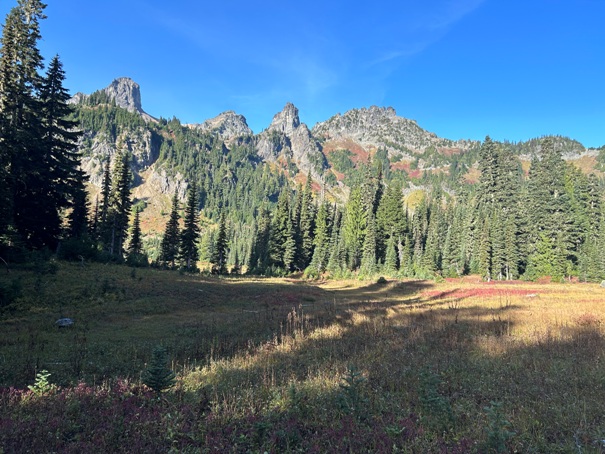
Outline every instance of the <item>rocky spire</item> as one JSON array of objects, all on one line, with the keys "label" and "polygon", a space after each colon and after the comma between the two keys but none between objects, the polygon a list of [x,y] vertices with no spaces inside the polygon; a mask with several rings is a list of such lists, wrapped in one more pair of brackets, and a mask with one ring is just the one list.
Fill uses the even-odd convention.
[{"label": "rocky spire", "polygon": [[281,132],[288,136],[292,135],[295,130],[300,126],[300,122],[298,114],[298,110],[293,104],[288,102],[285,106],[283,110],[275,115],[268,129],[271,130]]},{"label": "rocky spire", "polygon": [[143,113],[141,102],[140,86],[130,78],[124,77],[114,80],[109,86],[104,89],[105,92],[110,98],[114,99],[118,106],[128,110],[130,112],[134,112]]}]

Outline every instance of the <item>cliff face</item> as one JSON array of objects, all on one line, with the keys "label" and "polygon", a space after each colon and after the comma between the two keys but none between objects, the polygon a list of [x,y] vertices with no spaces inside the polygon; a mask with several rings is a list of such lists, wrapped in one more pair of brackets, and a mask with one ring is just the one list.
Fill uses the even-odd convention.
[{"label": "cliff face", "polygon": [[293,104],[287,103],[283,110],[275,115],[268,129],[258,135],[256,148],[259,156],[269,162],[284,161],[295,164],[298,170],[306,174],[310,172],[314,179],[322,179],[323,170],[326,166],[326,161],[319,144],[305,124],[300,122],[297,108]]}]

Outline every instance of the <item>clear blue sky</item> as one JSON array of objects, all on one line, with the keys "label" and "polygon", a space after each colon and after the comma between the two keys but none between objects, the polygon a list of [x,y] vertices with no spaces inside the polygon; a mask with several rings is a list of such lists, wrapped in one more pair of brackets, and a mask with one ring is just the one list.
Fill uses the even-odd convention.
[{"label": "clear blue sky", "polygon": [[[319,0],[297,1],[223,1],[110,0],[47,0],[46,19],[43,23],[41,49],[47,61],[58,52],[67,73],[67,89],[89,93],[106,86],[116,77],[129,76],[141,85],[143,108],[153,116],[177,117],[184,123],[201,122],[229,109],[244,115],[255,133],[267,127],[273,117],[288,101],[297,105],[302,121],[310,126],[353,108],[392,105],[400,116],[417,120],[419,125],[443,137],[481,139],[489,134],[493,139],[518,141],[549,134],[566,135],[590,147],[605,146],[605,0],[411,0],[362,2]],[[0,0],[1,23],[16,0]]]}]

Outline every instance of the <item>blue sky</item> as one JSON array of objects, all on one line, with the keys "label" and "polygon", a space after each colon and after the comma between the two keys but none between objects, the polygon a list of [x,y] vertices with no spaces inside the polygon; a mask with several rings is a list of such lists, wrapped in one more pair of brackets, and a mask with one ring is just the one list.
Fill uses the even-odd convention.
[{"label": "blue sky", "polygon": [[[66,70],[69,91],[90,93],[108,85],[116,77],[129,76],[141,85],[143,108],[153,116],[177,117],[184,123],[199,123],[229,109],[244,115],[255,133],[264,129],[288,101],[298,106],[301,120],[310,126],[351,109],[374,105],[394,107],[400,116],[417,120],[420,126],[448,139],[482,139],[487,135],[497,140],[518,141],[549,134],[567,135],[590,147],[605,145],[605,6],[604,0],[410,0],[365,2],[310,0],[304,2],[223,0],[219,2],[147,0],[47,0],[47,19],[43,22],[40,48],[47,61],[58,52]],[[16,0],[0,0],[1,22]]]}]

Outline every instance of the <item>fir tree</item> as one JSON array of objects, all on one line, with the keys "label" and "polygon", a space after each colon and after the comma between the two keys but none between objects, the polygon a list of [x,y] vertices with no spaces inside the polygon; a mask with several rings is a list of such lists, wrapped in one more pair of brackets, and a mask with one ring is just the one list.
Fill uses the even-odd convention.
[{"label": "fir tree", "polygon": [[316,221],[314,237],[314,250],[312,259],[308,269],[310,274],[314,276],[318,276],[326,270],[329,256],[331,222],[328,204],[324,202],[320,205],[317,216]]},{"label": "fir tree", "polygon": [[368,216],[368,222],[364,239],[363,250],[359,272],[361,277],[370,277],[377,272],[376,245],[376,224],[374,215],[371,212]]},{"label": "fir tree", "polygon": [[173,267],[178,256],[180,235],[179,230],[179,215],[178,211],[179,209],[178,194],[175,192],[173,196],[171,210],[168,222],[167,222],[162,240],[160,250],[161,248],[160,258],[161,262],[166,265],[168,264]]},{"label": "fir tree", "polygon": [[356,187],[351,190],[351,193],[345,207],[345,211],[342,229],[342,234],[344,241],[350,269],[354,270],[358,268],[361,262],[363,247],[367,224],[367,218],[368,212],[364,207],[362,201],[362,194],[360,188]]},{"label": "fir tree", "polygon": [[179,257],[184,267],[189,270],[196,268],[196,264],[198,259],[197,245],[199,240],[200,230],[198,223],[197,194],[197,186],[193,181],[188,192],[184,216],[184,226],[181,233],[180,246],[180,252]]},{"label": "fir tree", "polygon": [[88,215],[89,207],[86,190],[82,181],[80,179],[80,183],[75,185],[73,188],[72,209],[68,217],[68,237],[77,238],[88,234],[89,228]]},{"label": "fir tree", "polygon": [[252,249],[250,255],[249,272],[261,274],[264,273],[269,265],[269,248],[271,225],[271,221],[269,211],[263,207],[257,217],[253,239]]},{"label": "fir tree", "polygon": [[386,244],[385,259],[383,267],[383,272],[388,276],[392,276],[396,275],[398,267],[397,264],[397,252],[395,238],[394,236],[390,236]]},{"label": "fir tree", "polygon": [[312,181],[310,172],[307,177],[307,181],[302,195],[300,215],[299,223],[300,247],[298,261],[298,269],[305,269],[310,262],[313,254],[314,242],[313,233],[315,221],[315,208],[313,204],[311,181]]},{"label": "fir tree", "polygon": [[227,271],[227,264],[228,244],[226,220],[224,211],[220,214],[218,228],[210,262],[213,264],[213,270],[219,274],[225,274]]},{"label": "fir tree", "polygon": [[139,256],[142,252],[142,239],[140,221],[140,212],[137,208],[134,211],[134,217],[130,235],[130,240],[128,248],[128,253],[129,257]]},{"label": "fir tree", "polygon": [[41,78],[37,71],[42,68],[42,57],[36,45],[41,38],[39,22],[45,18],[43,11],[46,6],[38,0],[21,0],[18,6],[11,9],[6,18],[2,36],[0,51],[0,174],[2,181],[0,192],[0,235],[6,232],[12,224],[20,236],[31,247],[53,246],[52,241],[58,233],[55,229],[47,234],[41,222],[46,210],[52,215],[52,206],[48,208],[48,203],[40,198],[45,196],[36,177],[38,172],[47,174],[43,163],[42,130],[37,95],[40,88]]},{"label": "fir tree", "polygon": [[159,347],[154,348],[149,366],[142,374],[142,379],[143,383],[154,391],[159,395],[161,392],[171,388],[175,385],[176,381],[175,373],[166,366],[168,361],[166,351],[163,347],[157,346]]},{"label": "fir tree", "polygon": [[107,216],[107,228],[106,246],[110,255],[114,257],[121,258],[124,252],[124,245],[126,241],[129,217],[132,201],[130,196],[131,188],[130,156],[125,152],[117,156],[113,171],[109,201],[109,210]]},{"label": "fir tree", "polygon": [[295,245],[294,231],[290,214],[289,195],[285,190],[280,194],[271,224],[268,248],[269,256],[272,265],[288,272],[293,264],[296,251]]}]

